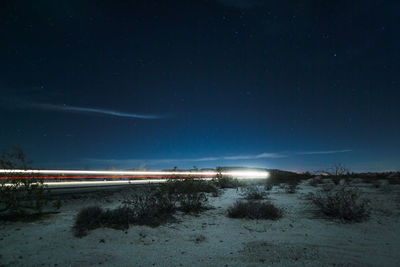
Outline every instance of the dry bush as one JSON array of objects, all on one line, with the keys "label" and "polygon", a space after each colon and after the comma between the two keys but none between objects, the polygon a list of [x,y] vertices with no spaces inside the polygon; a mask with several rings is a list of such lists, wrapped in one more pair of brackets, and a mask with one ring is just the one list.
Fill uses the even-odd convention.
[{"label": "dry bush", "polygon": [[322,185],[322,189],[321,190],[325,192],[329,192],[335,188],[337,186],[332,182],[328,182],[330,183],[326,183]]},{"label": "dry bush", "polygon": [[284,186],[284,188],[285,192],[289,194],[295,194],[298,188],[298,184],[296,183],[291,183]]},{"label": "dry bush", "polygon": [[218,187],[223,189],[228,188],[236,188],[236,189],[242,185],[238,179],[229,177],[217,177],[214,181],[215,183]]},{"label": "dry bush", "polygon": [[343,222],[357,222],[361,221],[369,216],[370,212],[369,201],[362,199],[360,191],[356,188],[352,188],[345,186],[339,186],[334,189],[329,191],[320,191],[316,194],[312,195],[312,200],[314,204],[318,207],[321,212],[329,217],[340,219]]},{"label": "dry bush", "polygon": [[318,185],[323,183],[322,179],[320,177],[317,177],[309,179],[308,184],[311,186],[317,187]]},{"label": "dry bush", "polygon": [[264,187],[266,191],[271,191],[273,188],[273,184],[269,182],[267,182],[267,183]]},{"label": "dry bush", "polygon": [[106,227],[121,230],[128,229],[130,224],[139,225],[158,226],[172,219],[175,207],[169,207],[169,200],[159,199],[153,195],[142,195],[144,196],[136,195],[130,201],[125,201],[125,205],[114,209],[104,210],[97,206],[85,208],[80,211],[76,217],[74,226],[73,227],[74,235],[77,237],[82,237],[87,235],[88,231],[101,227]]},{"label": "dry bush", "polygon": [[247,202],[241,201],[237,201],[234,205],[228,208],[228,216],[232,218],[236,218],[259,219],[263,219],[276,220],[282,217],[282,213],[281,209],[277,208],[270,202],[257,202],[251,201]]},{"label": "dry bush", "polygon": [[200,192],[196,192],[198,193],[182,194],[179,197],[180,210],[186,213],[197,212],[204,211],[202,210],[208,209],[208,207],[204,205],[207,200],[207,198],[204,193]]},{"label": "dry bush", "polygon": [[242,189],[243,193],[242,193],[247,200],[260,200],[265,199],[268,197],[268,193],[266,192],[264,188],[262,188],[255,186],[250,186]]},{"label": "dry bush", "polygon": [[[3,175],[6,179],[0,179],[0,213],[2,218],[19,218],[23,219],[28,216],[42,214],[44,207],[51,201],[48,190],[41,179],[35,179],[34,175],[32,174],[23,179],[14,178],[22,176],[21,173],[15,172]],[[4,149],[0,155],[0,169],[16,169],[29,170],[28,166],[31,162],[27,160],[25,155],[21,148],[17,147],[11,147],[13,148]],[[60,208],[60,202],[57,202],[53,207]]]},{"label": "dry bush", "polygon": [[213,196],[218,196],[219,192],[218,188],[212,183],[202,180],[194,180],[189,178],[182,180],[171,180],[166,183],[161,185],[158,193],[165,196],[169,196],[169,198],[174,198],[179,204],[179,209],[186,213],[193,212],[199,212],[208,208],[204,205],[208,200],[205,193],[212,193]]},{"label": "dry bush", "polygon": [[83,208],[78,214],[75,220],[75,223],[73,227],[74,235],[78,237],[81,237],[86,235],[89,230],[92,230],[98,228],[102,226],[102,222],[104,211],[103,209],[98,206],[93,206],[91,207]]},{"label": "dry bush", "polygon": [[170,194],[191,193],[200,192],[207,193],[211,193],[216,196],[219,194],[219,190],[214,182],[207,181],[190,178],[180,179],[175,178],[167,180],[169,181],[160,185],[160,191]]}]

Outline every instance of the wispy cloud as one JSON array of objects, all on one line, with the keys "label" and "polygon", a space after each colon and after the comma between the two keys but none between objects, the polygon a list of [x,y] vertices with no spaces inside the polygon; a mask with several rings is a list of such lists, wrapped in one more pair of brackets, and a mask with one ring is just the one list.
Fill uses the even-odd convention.
[{"label": "wispy cloud", "polygon": [[275,159],[286,158],[297,155],[324,155],[331,154],[352,152],[354,150],[347,149],[342,150],[337,150],[315,151],[296,152],[278,153],[267,153],[253,154],[243,155],[221,156],[216,156],[196,158],[181,158],[159,159],[94,159],[92,158],[83,160],[89,164],[101,165],[122,166],[134,166],[140,164],[147,164],[151,165],[164,164],[176,164],[184,162],[201,162],[224,161],[251,160],[264,159]]},{"label": "wispy cloud", "polygon": [[287,155],[276,153],[260,153],[262,154],[248,155],[229,156],[211,157],[193,158],[157,159],[121,159],[123,160],[115,159],[85,159],[86,162],[96,164],[123,165],[136,164],[146,162],[150,164],[172,163],[177,162],[202,162],[224,160],[249,160],[253,159],[274,158],[282,158],[287,157]]},{"label": "wispy cloud", "polygon": [[283,158],[287,157],[287,155],[280,153],[260,153],[262,154],[249,155],[245,155],[231,156],[223,157],[220,159],[229,160],[241,160],[254,159],[273,158]]},{"label": "wispy cloud", "polygon": [[19,107],[32,108],[46,110],[51,110],[67,112],[76,112],[88,114],[99,114],[117,117],[131,118],[142,119],[162,119],[167,117],[166,115],[142,114],[133,113],[129,113],[112,110],[97,108],[86,107],[82,107],[63,105],[58,105],[46,103],[25,103]]},{"label": "wispy cloud", "polygon": [[343,150],[334,150],[320,151],[316,151],[302,152],[298,152],[295,154],[300,155],[318,155],[325,154],[329,154],[346,153],[354,151],[350,149],[345,149]]}]

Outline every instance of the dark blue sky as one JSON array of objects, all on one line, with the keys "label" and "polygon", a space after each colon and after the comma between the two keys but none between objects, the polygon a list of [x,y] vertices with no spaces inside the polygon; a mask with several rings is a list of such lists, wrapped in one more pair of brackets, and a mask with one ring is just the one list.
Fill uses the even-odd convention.
[{"label": "dark blue sky", "polygon": [[46,168],[83,168],[102,169],[108,166],[119,168],[143,167],[157,169],[171,167],[214,167],[218,165],[252,166],[293,170],[314,170],[326,168],[335,163],[342,163],[356,171],[400,169],[400,104],[400,36],[400,3],[396,1],[373,0],[335,1],[305,0],[262,1],[252,0],[168,1],[44,0],[40,1],[6,0],[0,2],[0,101],[0,147],[19,144],[33,160],[35,166]]}]

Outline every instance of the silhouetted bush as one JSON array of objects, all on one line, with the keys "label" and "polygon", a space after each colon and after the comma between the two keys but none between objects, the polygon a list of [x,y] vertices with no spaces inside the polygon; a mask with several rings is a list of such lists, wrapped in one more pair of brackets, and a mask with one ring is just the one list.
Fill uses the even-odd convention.
[{"label": "silhouetted bush", "polygon": [[208,208],[205,205],[207,198],[203,191],[214,193],[218,191],[216,187],[209,182],[187,179],[182,180],[171,180],[156,189],[149,189],[133,195],[122,203],[125,205],[111,210],[104,210],[99,207],[91,207],[81,210],[78,214],[73,228],[75,236],[80,237],[86,235],[88,231],[100,227],[107,227],[117,229],[128,229],[130,224],[139,225],[158,226],[166,222],[174,219],[173,215],[178,209],[184,212],[198,212]]},{"label": "silhouetted bush", "polygon": [[297,173],[285,171],[277,170],[269,170],[270,176],[268,179],[268,183],[272,184],[273,185],[280,185],[281,183],[285,183],[289,184],[294,183],[299,183],[304,180],[310,179],[311,178],[315,176],[307,172],[305,173]]},{"label": "silhouetted bush", "polygon": [[218,196],[219,191],[215,183],[211,181],[199,180],[192,178],[187,178],[185,179],[169,179],[167,182],[160,185],[160,189],[161,191],[169,194],[192,193],[196,192],[211,193],[214,195]]},{"label": "silhouetted bush", "polygon": [[237,188],[241,186],[241,184],[239,180],[235,178],[227,177],[217,177],[215,180],[216,185],[221,188],[223,189],[228,188]]},{"label": "silhouetted bush", "polygon": [[250,186],[248,187],[244,187],[246,188],[242,189],[244,197],[248,200],[261,200],[267,198],[268,195],[265,189],[255,186]]},{"label": "silhouetted bush", "polygon": [[295,194],[297,190],[298,186],[298,184],[297,183],[293,183],[292,181],[292,183],[285,185],[284,189],[286,193],[291,194]]},{"label": "silhouetted bush", "polygon": [[270,191],[273,189],[273,184],[269,182],[266,182],[268,183],[264,186],[265,190]]},{"label": "silhouetted bush", "polygon": [[361,221],[366,218],[370,215],[370,211],[369,202],[366,200],[361,198],[361,192],[356,188],[350,188],[346,186],[339,186],[333,190],[327,191],[320,191],[316,194],[313,195],[312,200],[315,205],[319,208],[322,213],[330,217],[339,219],[343,222]]},{"label": "silhouetted bush", "polygon": [[260,202],[248,201],[250,202],[237,201],[234,205],[228,208],[228,216],[232,218],[236,218],[259,219],[267,219],[274,220],[278,219],[282,217],[282,211],[269,202],[264,203]]},{"label": "silhouetted bush", "polygon": [[308,183],[311,187],[312,186],[317,187],[318,185],[323,183],[321,178],[319,177],[314,177],[316,178],[311,178]]},{"label": "silhouetted bush", "polygon": [[89,232],[87,231],[92,230],[101,227],[104,213],[104,210],[98,206],[93,206],[91,207],[83,208],[78,214],[76,217],[74,226],[73,227],[74,235],[78,237],[80,237],[84,236]]},{"label": "silhouetted bush", "polygon": [[[51,201],[48,190],[44,184],[42,179],[35,179],[34,175],[30,174],[28,175],[15,172],[13,173],[3,174],[7,179],[0,179],[0,212],[2,215],[23,218],[27,216],[42,214],[44,207]],[[8,148],[3,150],[0,155],[0,169],[18,169],[27,170],[29,169],[28,165],[30,164],[21,148],[17,147]],[[59,202],[53,207],[60,208],[60,203]],[[15,177],[26,176],[22,179]]]},{"label": "silhouetted bush", "polygon": [[206,181],[202,180],[196,180],[189,178],[181,180],[170,180],[160,186],[160,190],[158,194],[167,195],[169,199],[173,198],[175,201],[174,206],[177,201],[179,204],[179,209],[184,212],[198,212],[207,209],[204,203],[208,200],[205,193],[212,193],[213,196],[218,196],[219,192],[218,188],[211,182]]},{"label": "silhouetted bush", "polygon": [[194,192],[196,193],[180,194],[179,198],[180,210],[187,213],[194,212],[198,212],[207,209],[205,205],[206,200],[207,202],[207,198],[204,193],[200,192]]},{"label": "silhouetted bush", "polygon": [[134,219],[130,222],[135,224],[142,225],[157,226],[163,223],[172,218],[172,214],[175,212],[176,208],[177,197],[175,195],[166,193],[160,191],[150,192],[145,192],[141,194],[136,194],[132,196],[129,200],[123,201],[127,206],[134,211]]},{"label": "silhouetted bush", "polygon": [[130,224],[133,224],[137,222],[137,214],[135,214],[134,210],[131,208],[127,206],[121,206],[117,208],[112,210],[105,210],[101,218],[102,225],[105,227],[111,228],[119,230],[123,230],[128,229]]},{"label": "silhouetted bush", "polygon": [[321,190],[325,192],[329,192],[335,188],[336,187],[334,183],[332,182],[328,182],[330,183],[326,183],[322,185],[322,189]]}]

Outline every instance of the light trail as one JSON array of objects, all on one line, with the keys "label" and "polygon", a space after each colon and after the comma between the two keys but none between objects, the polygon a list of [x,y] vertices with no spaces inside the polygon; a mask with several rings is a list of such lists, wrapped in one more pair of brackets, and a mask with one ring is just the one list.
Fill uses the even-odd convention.
[{"label": "light trail", "polygon": [[[177,171],[100,171],[78,170],[33,170],[11,169],[1,169],[0,174],[7,175],[17,175],[19,176],[4,177],[0,177],[0,179],[63,179],[96,178],[163,178],[173,177],[182,178],[189,178],[215,177],[219,174],[226,177],[232,177],[246,179],[269,178],[269,173],[265,171],[234,171],[222,172],[220,173],[215,171],[199,172],[193,172],[185,171],[181,172]],[[41,175],[53,175],[51,176],[37,176],[29,177],[29,175]]]}]

